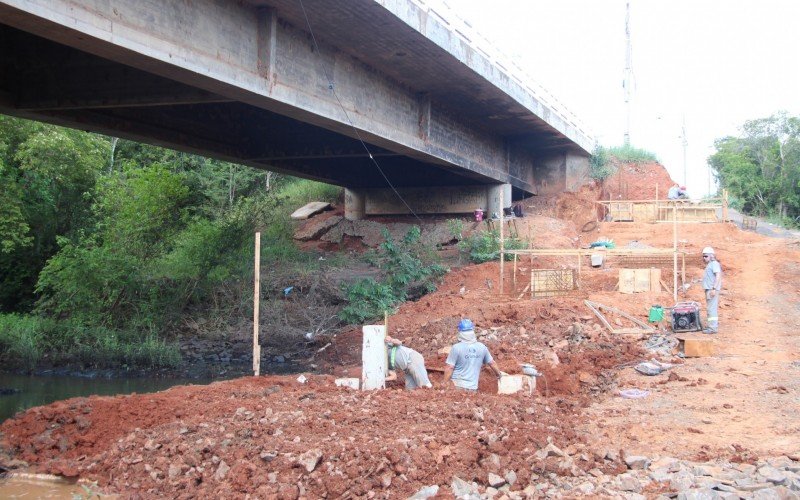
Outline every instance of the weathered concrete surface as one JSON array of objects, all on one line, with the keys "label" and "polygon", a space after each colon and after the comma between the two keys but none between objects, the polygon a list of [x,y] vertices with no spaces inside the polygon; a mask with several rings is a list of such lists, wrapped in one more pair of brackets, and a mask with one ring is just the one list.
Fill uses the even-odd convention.
[{"label": "weathered concrete surface", "polygon": [[293,220],[302,220],[307,219],[311,216],[322,211],[327,209],[331,207],[331,204],[328,202],[311,202],[294,211],[290,216]]},{"label": "weathered concrete surface", "polygon": [[[0,39],[5,47],[0,62],[0,112],[126,137],[355,188],[384,187],[388,180],[397,187],[447,186],[509,183],[517,196],[537,191],[536,169],[546,168],[541,159],[557,153],[587,156],[592,141],[569,120],[541,100],[436,15],[409,0],[351,0],[347,2],[308,0],[304,2],[320,50],[314,45],[298,2],[291,0],[240,1],[0,0]],[[372,158],[365,153],[362,140],[368,145]]]},{"label": "weathered concrete surface", "polygon": [[293,238],[302,241],[309,241],[317,238],[324,234],[343,220],[342,216],[333,216],[325,218],[323,217],[318,217],[311,220],[294,234]]}]

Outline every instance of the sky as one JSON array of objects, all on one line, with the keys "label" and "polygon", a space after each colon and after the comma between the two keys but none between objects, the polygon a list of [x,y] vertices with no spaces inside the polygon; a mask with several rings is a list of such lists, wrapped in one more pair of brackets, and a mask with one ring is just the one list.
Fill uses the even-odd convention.
[{"label": "sky", "polygon": [[703,196],[709,191],[708,157],[714,152],[713,143],[716,138],[739,134],[744,121],[767,117],[780,111],[800,116],[800,0],[581,0],[427,0],[432,7],[443,3],[480,33],[576,115],[602,146],[618,146],[624,143],[626,112],[622,83],[624,78],[626,2],[630,4],[630,23],[633,76],[630,135],[631,145],[654,152],[676,182],[684,184],[684,149],[681,130],[685,121],[687,188],[692,196]]}]

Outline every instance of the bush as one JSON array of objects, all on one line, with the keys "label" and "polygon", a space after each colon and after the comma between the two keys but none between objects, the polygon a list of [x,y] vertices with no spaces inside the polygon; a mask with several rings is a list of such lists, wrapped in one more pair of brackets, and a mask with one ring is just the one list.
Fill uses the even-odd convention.
[{"label": "bush", "polygon": [[348,298],[349,304],[343,308],[339,315],[342,320],[349,324],[363,324],[368,320],[377,318],[387,311],[392,311],[398,300],[389,284],[379,283],[370,277],[359,281],[344,288]]},{"label": "bush", "polygon": [[413,226],[400,242],[395,242],[387,230],[383,230],[384,242],[371,258],[371,263],[383,270],[385,277],[381,283],[373,279],[363,279],[354,284],[344,287],[349,303],[338,315],[344,321],[356,324],[381,317],[385,311],[390,311],[395,305],[406,300],[411,290],[419,290],[429,293],[435,290],[438,281],[448,270],[438,263],[432,250],[420,243],[420,227]]},{"label": "bush", "polygon": [[[460,251],[466,254],[471,262],[476,263],[482,263],[499,259],[500,253],[500,247],[499,230],[494,229],[480,232],[475,232],[462,240],[458,245]],[[504,246],[506,250],[522,249],[526,247],[526,243],[516,238],[507,238],[504,242]],[[506,255],[506,260],[512,260],[512,255]]]},{"label": "bush", "polygon": [[597,144],[590,159],[590,175],[593,179],[602,180],[607,178],[615,173],[615,168],[611,160],[608,150]]}]

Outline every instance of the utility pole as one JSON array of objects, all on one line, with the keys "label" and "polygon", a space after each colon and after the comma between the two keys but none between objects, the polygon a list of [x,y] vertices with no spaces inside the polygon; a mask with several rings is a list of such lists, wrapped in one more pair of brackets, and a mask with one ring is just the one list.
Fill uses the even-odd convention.
[{"label": "utility pole", "polygon": [[626,110],[626,124],[624,136],[624,145],[630,145],[630,120],[631,80],[632,70],[631,66],[632,54],[631,44],[630,21],[630,2],[626,2],[625,34],[626,40],[624,78],[623,83],[624,99]]}]

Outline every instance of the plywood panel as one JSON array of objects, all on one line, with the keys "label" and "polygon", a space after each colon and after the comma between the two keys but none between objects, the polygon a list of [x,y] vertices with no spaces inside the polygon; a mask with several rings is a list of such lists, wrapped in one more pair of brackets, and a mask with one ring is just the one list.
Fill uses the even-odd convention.
[{"label": "plywood panel", "polygon": [[635,292],[635,269],[619,269],[619,291],[622,293],[630,294]]}]

